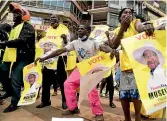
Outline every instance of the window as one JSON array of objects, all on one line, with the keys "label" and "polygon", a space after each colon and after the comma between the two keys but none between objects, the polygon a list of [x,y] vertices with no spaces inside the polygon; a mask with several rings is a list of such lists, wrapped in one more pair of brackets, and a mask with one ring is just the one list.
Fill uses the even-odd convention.
[{"label": "window", "polygon": [[110,14],[110,21],[109,22],[110,26],[115,27],[117,27],[119,22],[118,19],[119,18],[115,15],[113,14]]},{"label": "window", "polygon": [[111,4],[119,5],[119,0],[113,0],[109,1],[110,3]]},{"label": "window", "polygon": [[51,6],[57,6],[57,0],[51,0]]},{"label": "window", "polygon": [[160,5],[159,9],[163,12],[166,13],[166,4],[161,1],[159,4]]},{"label": "window", "polygon": [[72,2],[68,1],[65,0],[64,4],[64,8],[70,8],[71,3]]},{"label": "window", "polygon": [[134,7],[134,1],[127,1],[127,7],[132,8]]},{"label": "window", "polygon": [[74,12],[74,7],[75,7],[73,3],[71,3],[71,7],[70,10],[73,14]]},{"label": "window", "polygon": [[45,8],[49,8],[50,4],[51,1],[45,0],[43,0],[43,4]]},{"label": "window", "polygon": [[57,6],[62,7],[63,7],[64,3],[64,1],[62,0],[58,0],[57,2]]},{"label": "window", "polygon": [[46,5],[50,5],[50,1],[46,0],[43,0],[43,4]]}]

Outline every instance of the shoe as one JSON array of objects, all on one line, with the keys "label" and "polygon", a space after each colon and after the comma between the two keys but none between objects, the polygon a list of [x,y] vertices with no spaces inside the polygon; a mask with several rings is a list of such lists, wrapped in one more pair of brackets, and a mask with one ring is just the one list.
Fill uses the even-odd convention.
[{"label": "shoe", "polygon": [[48,106],[52,105],[51,104],[51,102],[50,102],[46,103],[47,104],[42,103],[35,107],[38,108],[42,108]]},{"label": "shoe", "polygon": [[111,103],[110,101],[110,107],[112,108],[116,108],[116,106],[113,102]]},{"label": "shoe", "polygon": [[11,104],[2,112],[5,113],[6,113],[14,111],[17,109],[17,106],[16,106],[12,104]]},{"label": "shoe", "polygon": [[79,114],[80,112],[81,111],[77,108],[75,109],[71,111],[72,110],[67,110],[62,113],[62,115],[65,115],[63,116],[68,115]]},{"label": "shoe", "polygon": [[11,94],[5,93],[5,94],[0,96],[0,99],[5,99],[11,96]]},{"label": "shoe", "polygon": [[62,105],[62,109],[65,109],[63,110],[67,109],[67,107],[66,102],[63,102]]},{"label": "shoe", "polygon": [[53,92],[52,96],[57,96],[57,92],[55,90],[54,93]]},{"label": "shoe", "polygon": [[104,119],[103,114],[99,115],[96,115],[95,117],[95,121],[104,121]]}]

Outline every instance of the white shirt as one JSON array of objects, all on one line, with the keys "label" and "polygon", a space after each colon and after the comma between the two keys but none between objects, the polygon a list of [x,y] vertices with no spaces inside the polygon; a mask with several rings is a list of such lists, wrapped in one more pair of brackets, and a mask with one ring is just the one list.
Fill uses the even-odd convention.
[{"label": "white shirt", "polygon": [[77,54],[78,59],[80,62],[93,56],[97,55],[99,50],[99,45],[100,47],[101,43],[94,40],[88,39],[85,41],[81,41],[80,37],[79,39],[75,40],[71,42],[66,46],[64,47],[68,50],[66,51],[71,51],[75,50]]},{"label": "white shirt", "polygon": [[153,75],[151,73],[150,76],[151,76],[148,82],[147,87],[148,93],[153,92],[157,90],[158,90],[163,87],[167,87],[167,81],[166,77],[165,70],[162,66],[158,65],[160,66],[156,66],[158,67],[154,70]]},{"label": "white shirt", "polygon": [[40,85],[36,83],[34,83],[27,92],[26,95],[30,95],[29,94],[37,92],[39,87],[40,87]]}]

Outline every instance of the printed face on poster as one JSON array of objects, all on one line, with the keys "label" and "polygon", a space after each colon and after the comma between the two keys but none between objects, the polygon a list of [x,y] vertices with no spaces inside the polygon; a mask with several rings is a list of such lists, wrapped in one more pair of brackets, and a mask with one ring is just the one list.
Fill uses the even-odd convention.
[{"label": "printed face on poster", "polygon": [[133,68],[133,71],[135,76],[136,82],[140,95],[141,99],[143,103],[147,114],[153,113],[154,112],[165,107],[166,105],[167,86],[166,71],[166,63],[165,65],[166,57],[166,45],[165,36],[163,36],[163,31],[160,35],[161,30],[154,32],[153,36],[148,36],[144,33],[139,34],[129,38],[122,40],[122,44],[127,54]]}]

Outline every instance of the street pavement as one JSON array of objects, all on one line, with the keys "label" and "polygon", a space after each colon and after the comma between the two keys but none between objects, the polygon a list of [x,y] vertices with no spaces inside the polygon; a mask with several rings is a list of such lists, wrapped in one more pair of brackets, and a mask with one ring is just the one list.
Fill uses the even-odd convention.
[{"label": "street pavement", "polygon": [[[37,100],[36,103],[28,106],[23,106],[19,107],[16,111],[8,113],[2,113],[3,109],[4,109],[9,105],[10,99],[7,99],[2,106],[1,104],[0,107],[0,121],[52,121],[52,117],[59,118],[69,118],[69,120],[67,121],[70,121],[70,118],[83,118],[84,120],[85,121],[94,121],[94,116],[91,111],[89,105],[88,100],[84,100],[81,105],[80,109],[81,113],[78,115],[66,116],[62,116],[62,113],[63,111],[61,107],[61,96],[59,91],[57,96],[51,96],[52,105],[41,109],[37,109],[36,106],[36,105],[40,104],[40,99]],[[116,104],[117,108],[111,108],[109,105],[109,101],[107,98],[103,97],[101,98],[102,106],[104,110],[104,115],[105,121],[123,121],[124,119],[123,113],[120,102],[118,99],[118,94],[115,90],[114,103]],[[134,114],[135,113],[131,112],[132,117],[132,121],[134,121]],[[156,119],[158,120],[153,120],[156,121],[160,121],[160,119]],[[50,91],[53,92],[53,91],[54,90]]]}]

